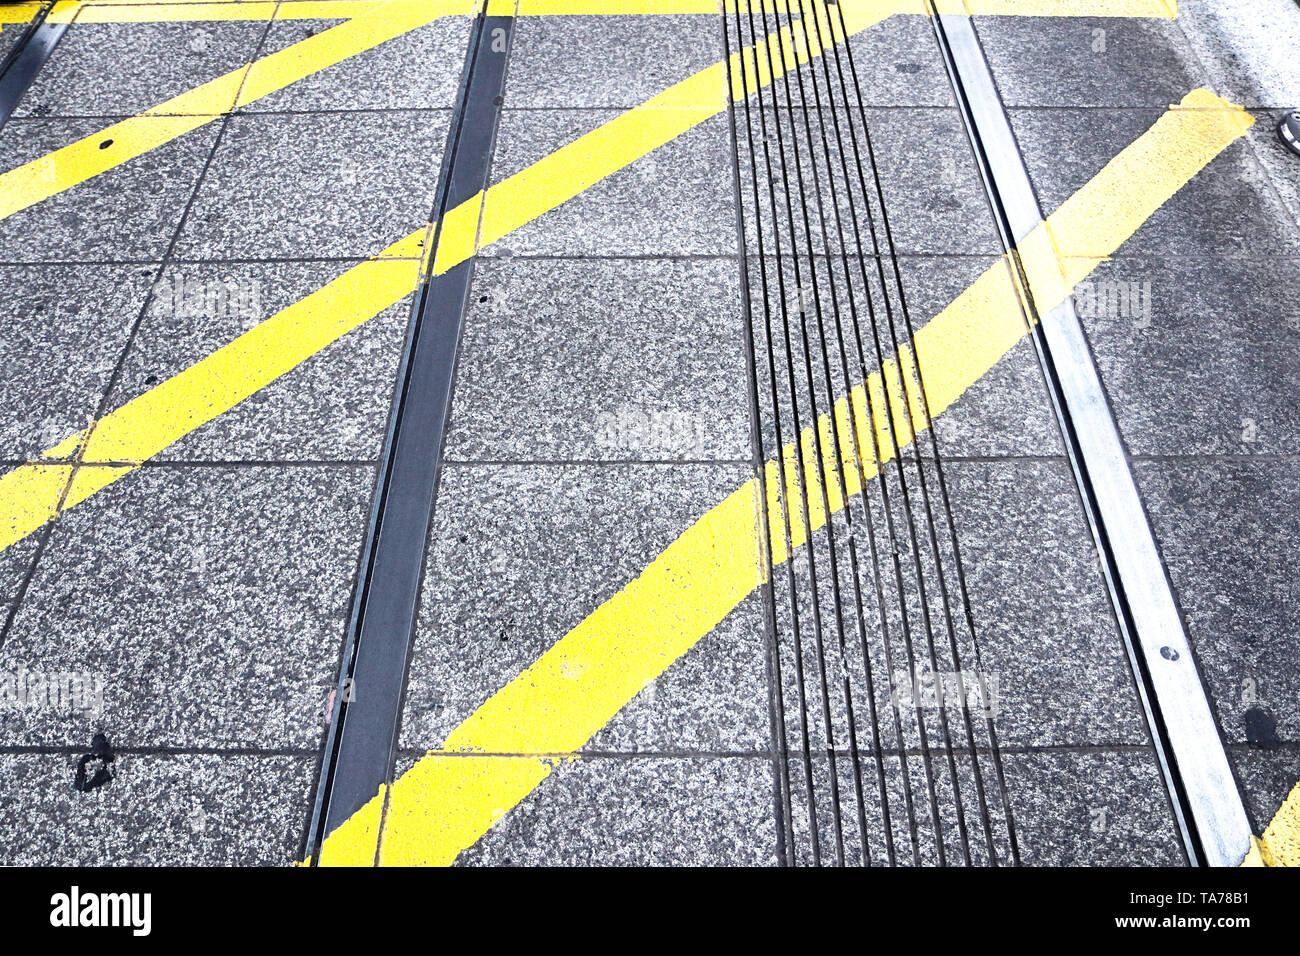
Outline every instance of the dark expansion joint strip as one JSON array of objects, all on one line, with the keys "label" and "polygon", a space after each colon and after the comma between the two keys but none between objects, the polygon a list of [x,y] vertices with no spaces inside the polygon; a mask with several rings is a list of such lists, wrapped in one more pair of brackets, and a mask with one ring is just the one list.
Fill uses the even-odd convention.
[{"label": "dark expansion joint strip", "polygon": [[46,3],[26,27],[22,36],[0,65],[0,128],[7,122],[47,61],[69,25],[65,23],[50,24],[45,20],[53,3]]},{"label": "dark expansion joint strip", "polygon": [[[315,864],[325,838],[375,796],[391,774],[422,577],[426,543],[432,520],[464,311],[473,273],[472,257],[439,275],[427,274],[415,299],[385,443],[377,491],[340,674],[306,850]],[[446,213],[479,196],[487,185],[492,150],[500,118],[513,17],[486,17],[486,4],[471,33],[455,117],[449,132],[434,210],[435,227],[426,262],[433,263]]]},{"label": "dark expansion joint strip", "polygon": [[973,22],[967,14],[937,13],[931,0],[927,6],[994,214],[1031,322],[1032,335],[1106,579],[1188,859],[1195,865],[1238,866],[1250,848],[1250,827],[1209,700],[1089,345],[1071,298],[1044,313],[1035,306],[1029,281],[1017,253],[1018,244],[1043,223],[1041,209]]}]

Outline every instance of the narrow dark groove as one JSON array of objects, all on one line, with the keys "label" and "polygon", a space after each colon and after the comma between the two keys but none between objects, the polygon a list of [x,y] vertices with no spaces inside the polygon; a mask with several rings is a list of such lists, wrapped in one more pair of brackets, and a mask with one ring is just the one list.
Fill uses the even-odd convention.
[{"label": "narrow dark groove", "polygon": [[[766,461],[755,352],[755,334],[749,286],[749,268],[744,208],[741,193],[741,174],[735,100],[733,96],[728,102],[729,129],[733,163],[733,198],[736,208],[741,283],[742,313],[744,323],[752,437],[754,452],[753,467],[758,486],[760,545],[766,569],[766,583],[762,588],[765,606],[770,719],[773,751],[778,839],[777,860],[780,865],[789,865],[795,848],[793,829],[788,748],[786,743],[784,690],[778,638],[774,586],[775,572],[771,551],[772,517],[767,506],[766,485]],[[724,53],[727,62],[731,62],[731,41],[725,12],[721,18]],[[738,43],[743,49],[743,40],[738,36]],[[748,112],[748,98],[746,94],[745,107]],[[779,459],[780,447],[778,438],[777,455]],[[786,535],[788,549],[789,534],[787,526]]]},{"label": "narrow dark groove", "polygon": [[[924,430],[928,436],[961,599],[971,643],[975,651],[977,673],[981,673],[978,641],[963,571],[953,515],[942,464],[942,458],[923,380],[912,393],[912,377],[899,369],[905,394],[902,408],[913,437],[913,457],[918,473],[929,544],[934,555],[949,648],[962,700],[961,711],[969,749],[975,753],[974,732],[962,674],[963,670],[951,608],[951,600],[925,469],[925,457],[920,453],[919,434]],[[863,130],[863,141],[871,172],[871,179],[881,217],[881,226],[892,267],[894,283],[904,320],[903,340],[912,343],[916,330],[908,307],[898,251],[894,237],[851,44],[844,42]],[[900,337],[885,275],[878,235],[868,202],[868,219],[873,252],[882,289],[887,320],[895,356],[900,354]],[[971,767],[989,858],[996,865],[997,855],[990,810],[979,763],[976,759]],[[997,754],[996,737],[991,716],[986,714],[986,731],[990,737],[1013,860],[1018,858],[1001,761]],[[865,197],[867,189],[862,166],[862,155],[855,129],[849,121],[850,137],[859,179]],[[839,45],[834,45],[834,57],[847,111],[852,113]],[[925,418],[919,430],[910,410],[912,397],[919,401]],[[959,825],[965,826],[961,810],[958,781],[954,773],[953,784],[958,803]],[[846,31],[842,10],[836,5],[842,36]],[[860,265],[863,253],[855,222]],[[837,115],[832,107],[841,153]],[[823,57],[823,67],[830,85],[829,69]]]},{"label": "narrow dark groove", "polygon": [[[820,865],[820,841],[816,805],[816,788],[813,780],[806,681],[797,583],[793,559],[793,527],[788,504],[784,503],[786,486],[783,467],[778,465],[780,496],[787,559],[785,563],[792,628],[795,640],[795,670],[798,698],[802,761],[807,795],[811,848],[814,865]],[[787,442],[782,431],[773,340],[774,330],[765,249],[763,245],[762,217],[753,126],[748,94],[744,99],[757,239],[759,244],[758,258],[763,299],[769,385],[774,416],[778,459]],[[780,269],[780,232],[775,226],[777,205],[770,148],[760,97],[759,111],[770,206],[772,212],[776,253],[778,259],[777,282],[783,322],[788,331],[788,321],[784,318],[785,298],[784,279]],[[739,10],[735,13],[740,47],[745,47]],[[752,45],[756,37],[752,9],[748,13]],[[803,478],[796,461],[796,472]],[[797,401],[791,386],[792,400]]]},{"label": "narrow dark groove", "polygon": [[[386,435],[380,477],[340,671],[336,695],[306,848],[315,865],[325,838],[377,794],[392,778],[424,573],[425,548],[433,518],[463,322],[475,262],[472,257],[440,273],[427,275],[414,301]],[[454,119],[448,134],[431,221],[435,223],[430,260],[436,252],[446,212],[485,189],[500,113],[514,17],[487,17],[485,1],[476,18],[467,49]]]}]

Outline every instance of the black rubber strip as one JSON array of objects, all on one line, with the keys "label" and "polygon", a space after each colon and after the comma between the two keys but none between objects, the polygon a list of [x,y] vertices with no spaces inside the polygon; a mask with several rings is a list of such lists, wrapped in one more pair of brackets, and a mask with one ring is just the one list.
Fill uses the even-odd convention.
[{"label": "black rubber strip", "polygon": [[22,37],[0,65],[0,128],[7,122],[49,58],[55,47],[66,31],[68,23],[51,24],[44,22],[51,6],[44,6],[26,27]]},{"label": "black rubber strip", "polygon": [[[337,694],[307,849],[315,863],[324,838],[373,798],[390,774],[419,596],[425,550],[439,478],[443,438],[449,413],[460,332],[474,265],[472,257],[441,275],[426,277],[414,306],[386,443],[381,474],[339,685],[349,692]],[[447,211],[475,196],[487,186],[492,148],[499,122],[513,18],[480,16],[473,31],[461,82],[459,106],[448,137],[433,220],[440,225]],[[438,230],[431,247],[437,249]]]}]

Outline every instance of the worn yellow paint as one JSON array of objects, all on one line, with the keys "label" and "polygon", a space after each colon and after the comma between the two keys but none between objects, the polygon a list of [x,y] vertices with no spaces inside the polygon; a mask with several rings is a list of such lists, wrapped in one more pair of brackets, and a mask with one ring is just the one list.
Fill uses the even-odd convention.
[{"label": "worn yellow paint", "polygon": [[1252,847],[1242,866],[1300,867],[1300,784],[1296,784],[1261,838],[1252,837]]},{"label": "worn yellow paint", "polygon": [[[485,702],[434,751],[430,751],[388,789],[386,814],[382,794],[325,839],[325,848],[342,858],[331,842],[360,854],[349,863],[373,858],[374,848],[357,835],[374,833],[374,821],[384,819],[379,851],[380,864],[449,864],[548,775],[556,755],[573,754],[628,701],[703,636],[765,578],[759,541],[766,536],[774,565],[789,558],[784,539],[787,530],[795,547],[845,503],[838,476],[850,494],[877,471],[878,462],[836,457],[830,435],[841,435],[840,455],[853,446],[842,438],[857,429],[858,449],[873,448],[863,423],[873,422],[880,460],[898,454],[886,423],[908,424],[907,410],[941,414],[1028,333],[1023,288],[1013,277],[1012,261],[1004,257],[916,334],[911,348],[885,365],[782,451],[782,465],[768,461],[762,488],[752,479],[691,526],[633,582],[605,602],[519,676]],[[1029,289],[1039,310],[1053,309],[1104,258],[1114,253],[1162,204],[1251,125],[1250,115],[1205,91],[1195,91],[1169,111],[1027,238]],[[757,529],[760,493],[766,500],[770,526],[765,536]],[[1057,251],[1089,250],[1091,257],[1065,259]],[[917,380],[924,383],[924,403],[912,390]],[[911,430],[899,430],[898,443],[911,442]],[[910,424],[924,428],[929,420],[922,414]],[[818,488],[828,488],[824,508]],[[798,462],[806,487],[799,488]]]},{"label": "worn yellow paint", "polygon": [[6,547],[47,523],[57,514],[74,467],[66,464],[31,464],[6,473],[0,480],[0,502],[4,502],[0,515],[0,547]]},{"label": "worn yellow paint", "polygon": [[443,15],[443,4],[413,6],[403,0],[388,0],[371,15],[347,21],[177,96],[137,116],[122,121],[53,152],[0,175],[0,219],[6,218],[219,118],[236,107],[246,105],[303,78],[410,31]]},{"label": "worn yellow paint", "polygon": [[25,2],[0,7],[0,25],[9,24],[27,24],[39,11],[41,6],[40,2]]}]

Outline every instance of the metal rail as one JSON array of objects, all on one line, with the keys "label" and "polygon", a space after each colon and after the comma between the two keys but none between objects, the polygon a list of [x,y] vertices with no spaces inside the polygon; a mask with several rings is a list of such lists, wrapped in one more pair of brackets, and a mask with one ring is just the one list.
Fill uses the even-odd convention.
[{"label": "metal rail", "polygon": [[[385,441],[381,472],[334,703],[306,852],[316,864],[324,838],[365,805],[391,776],[424,565],[425,549],[439,481],[443,440],[449,413],[463,316],[474,268],[473,256],[440,275],[429,275],[417,293],[398,377],[398,387]],[[449,132],[433,214],[435,226],[428,260],[431,271],[446,213],[481,193],[486,185],[501,106],[514,17],[486,15],[486,2],[471,34],[456,114]]]},{"label": "metal rail", "polygon": [[1042,364],[1104,569],[1188,857],[1197,864],[1237,866],[1249,851],[1251,831],[1213,713],[1090,349],[1071,298],[1044,314],[1035,309],[1032,288],[1016,253],[1017,245],[1044,222],[1039,204],[974,26],[968,15],[941,13],[927,0],[935,32],[1022,297],[1032,312],[1032,337]]}]

